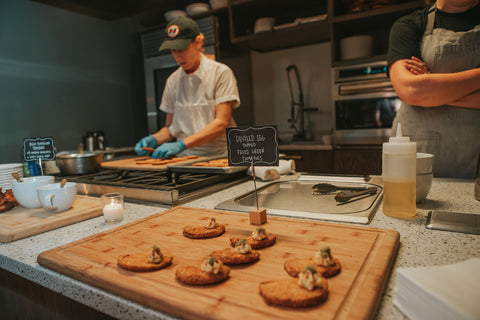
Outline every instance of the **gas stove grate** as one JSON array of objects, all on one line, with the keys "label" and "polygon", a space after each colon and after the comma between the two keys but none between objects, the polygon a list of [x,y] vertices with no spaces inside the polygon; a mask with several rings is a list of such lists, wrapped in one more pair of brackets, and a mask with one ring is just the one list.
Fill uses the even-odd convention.
[{"label": "gas stove grate", "polygon": [[226,187],[245,181],[249,178],[244,172],[225,174],[158,171],[126,170],[120,169],[106,169],[99,172],[91,174],[59,177],[55,178],[59,181],[64,178],[70,181],[80,184],[79,189],[81,193],[86,194],[98,195],[108,192],[122,192],[125,196],[126,200],[145,200],[149,202],[165,202],[169,204],[175,204],[182,200],[198,198],[199,196],[215,192],[223,189]]}]

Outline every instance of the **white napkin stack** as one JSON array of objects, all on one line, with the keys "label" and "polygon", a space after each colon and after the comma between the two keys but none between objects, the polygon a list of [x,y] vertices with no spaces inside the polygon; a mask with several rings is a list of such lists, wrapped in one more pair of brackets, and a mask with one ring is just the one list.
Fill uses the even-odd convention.
[{"label": "white napkin stack", "polygon": [[[255,166],[255,176],[260,179],[266,181],[272,180],[279,179],[281,174],[290,174],[295,173],[295,164],[294,160],[279,160],[279,166]],[[252,176],[252,169],[251,166],[248,170],[248,174]]]},{"label": "white napkin stack", "polygon": [[395,290],[394,303],[405,315],[414,320],[419,319],[434,319],[438,320],[445,319],[469,319],[476,320],[480,319],[480,258],[474,258],[459,263],[448,265],[428,267],[408,268],[399,268],[397,271],[397,281]]}]

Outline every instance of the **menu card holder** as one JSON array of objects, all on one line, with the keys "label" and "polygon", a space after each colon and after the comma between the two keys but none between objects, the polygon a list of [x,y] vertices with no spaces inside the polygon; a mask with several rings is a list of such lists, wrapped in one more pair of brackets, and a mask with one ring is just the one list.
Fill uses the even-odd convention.
[{"label": "menu card holder", "polygon": [[266,209],[257,209],[259,208],[252,210],[249,211],[250,224],[255,225],[261,225],[267,222],[267,220]]},{"label": "menu card holder", "polygon": [[255,225],[260,225],[267,222],[267,218],[266,209],[259,209],[255,171],[255,165],[260,166],[266,166],[273,165],[278,166],[279,162],[278,143],[278,135],[276,126],[264,126],[258,127],[227,128],[228,161],[230,166],[251,165],[256,199],[256,209],[249,210],[250,224]]}]

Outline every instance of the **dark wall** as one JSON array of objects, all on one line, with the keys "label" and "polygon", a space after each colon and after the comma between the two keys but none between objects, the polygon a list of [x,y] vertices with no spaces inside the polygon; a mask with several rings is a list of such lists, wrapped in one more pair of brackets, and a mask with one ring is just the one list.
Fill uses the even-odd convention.
[{"label": "dark wall", "polygon": [[53,136],[58,151],[76,149],[86,131],[103,129],[109,146],[118,147],[133,145],[146,131],[142,67],[136,42],[130,31],[129,20],[109,21],[97,19],[26,0],[5,0],[0,2],[0,137],[0,163],[19,162],[23,138]]}]

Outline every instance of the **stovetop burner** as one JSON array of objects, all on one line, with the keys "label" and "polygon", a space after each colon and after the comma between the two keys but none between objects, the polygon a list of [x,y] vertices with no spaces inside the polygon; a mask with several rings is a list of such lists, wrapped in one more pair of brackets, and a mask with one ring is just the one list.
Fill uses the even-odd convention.
[{"label": "stovetop burner", "polygon": [[107,169],[99,172],[85,175],[65,176],[57,177],[57,182],[64,178],[70,181],[78,183],[77,189],[80,194],[99,196],[102,194],[110,192],[119,192],[124,194],[126,201],[157,205],[177,205],[226,188],[242,182],[247,181],[249,177],[243,172],[227,174],[198,173],[159,171],[125,170],[121,169]]}]

